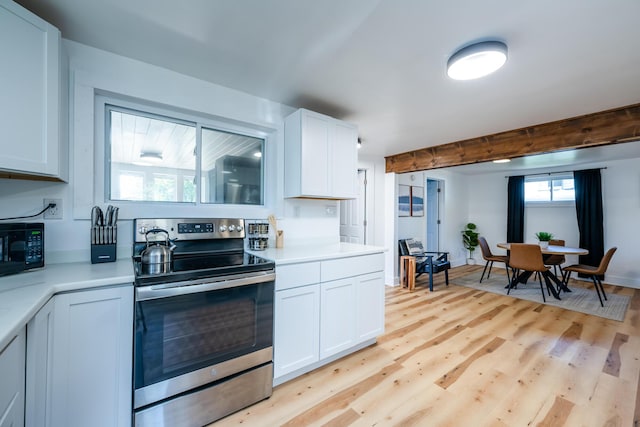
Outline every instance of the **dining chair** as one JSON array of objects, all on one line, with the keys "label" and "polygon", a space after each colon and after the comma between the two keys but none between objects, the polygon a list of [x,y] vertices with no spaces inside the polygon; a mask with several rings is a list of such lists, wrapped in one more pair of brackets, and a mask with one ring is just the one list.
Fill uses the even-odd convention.
[{"label": "dining chair", "polygon": [[567,285],[572,272],[575,272],[589,276],[593,282],[597,292],[601,305],[604,306],[602,298],[607,299],[600,277],[604,275],[608,267],[608,265],[613,255],[616,251],[618,247],[611,247],[606,253],[597,267],[583,264],[574,264],[564,268],[563,278],[563,282],[565,286]]},{"label": "dining chair", "polygon": [[511,282],[508,287],[507,296],[511,289],[517,287],[520,272],[537,272],[544,303],[546,301],[544,289],[542,283],[543,277],[550,296],[552,292],[555,298],[559,299],[557,292],[551,284],[548,276],[549,272],[549,268],[544,264],[541,250],[539,245],[533,244],[513,243],[510,245],[509,266],[514,269]]},{"label": "dining chair", "polygon": [[489,270],[487,275],[487,279],[489,279],[492,267],[494,262],[500,262],[504,263],[507,276],[507,281],[510,282],[509,269],[508,263],[509,261],[509,257],[505,255],[494,255],[491,250],[489,245],[484,237],[479,237],[478,239],[479,245],[481,249],[483,258],[486,262],[480,280],[481,284],[488,266]]},{"label": "dining chair", "polygon": [[[559,268],[560,272],[560,277],[563,277],[563,273],[562,264],[566,263],[565,255],[549,255],[544,258],[544,263],[549,266],[553,266],[554,274],[558,277],[557,268]],[[549,241],[549,245],[558,246],[565,246],[565,240],[557,239],[553,239]]]},{"label": "dining chair", "polygon": [[451,263],[448,259],[448,252],[426,251],[419,240],[413,239],[403,239],[399,241],[399,251],[401,256],[412,256],[416,257],[416,278],[425,273],[429,274],[429,290],[433,292],[433,275],[439,272],[444,272],[445,276],[445,285],[449,285],[448,271],[451,267]]}]

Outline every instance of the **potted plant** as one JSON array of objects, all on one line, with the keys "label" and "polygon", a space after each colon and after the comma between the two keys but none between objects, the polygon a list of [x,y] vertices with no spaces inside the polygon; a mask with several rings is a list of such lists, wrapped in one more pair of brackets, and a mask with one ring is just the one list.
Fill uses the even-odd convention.
[{"label": "potted plant", "polygon": [[479,245],[478,240],[479,233],[476,231],[477,227],[474,223],[467,223],[465,230],[461,231],[464,246],[469,252],[469,258],[467,258],[467,264],[474,265],[475,261],[473,257],[473,252],[478,245]]},{"label": "potted plant", "polygon": [[553,239],[553,234],[548,232],[539,232],[535,234],[536,238],[539,240],[539,244],[542,249],[547,248],[551,239]]}]

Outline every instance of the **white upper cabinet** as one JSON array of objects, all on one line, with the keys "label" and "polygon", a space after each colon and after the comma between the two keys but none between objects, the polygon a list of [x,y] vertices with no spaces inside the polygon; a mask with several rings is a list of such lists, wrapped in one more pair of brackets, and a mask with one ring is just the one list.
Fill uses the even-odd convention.
[{"label": "white upper cabinet", "polygon": [[59,130],[60,130],[60,34],[59,30],[12,1],[0,0],[0,47],[2,66],[2,75],[0,79],[0,128],[2,132],[0,138],[0,172],[40,176],[65,179],[61,164],[65,164],[61,150]]},{"label": "white upper cabinet", "polygon": [[285,119],[285,197],[298,197],[340,199],[357,198],[357,144],[358,132],[356,126],[309,110],[299,109]]}]

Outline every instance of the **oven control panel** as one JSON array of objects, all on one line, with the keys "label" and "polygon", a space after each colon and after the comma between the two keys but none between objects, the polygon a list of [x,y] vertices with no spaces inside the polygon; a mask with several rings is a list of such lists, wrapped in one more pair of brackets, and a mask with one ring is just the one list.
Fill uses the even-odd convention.
[{"label": "oven control panel", "polygon": [[152,230],[159,229],[169,232],[169,239],[186,240],[217,239],[236,239],[245,237],[245,232],[244,219],[231,218],[138,218],[134,220],[134,241],[138,243],[144,243],[148,240],[151,241],[164,240],[167,236],[163,233],[147,233]]},{"label": "oven control panel", "polygon": [[178,223],[178,234],[189,233],[212,233],[214,230],[214,224],[210,222],[208,223]]}]

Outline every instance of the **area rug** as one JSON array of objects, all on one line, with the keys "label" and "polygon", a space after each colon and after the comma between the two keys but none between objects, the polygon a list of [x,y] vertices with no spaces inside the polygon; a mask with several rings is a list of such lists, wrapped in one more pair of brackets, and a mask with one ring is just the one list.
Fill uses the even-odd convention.
[{"label": "area rug", "polygon": [[[559,293],[561,300],[557,300],[551,296],[546,295],[546,304],[588,314],[623,322],[630,300],[629,296],[607,293],[608,300],[604,301],[604,307],[601,306],[596,292],[591,283],[591,290],[580,286],[569,286],[572,292],[568,293],[564,292]],[[484,278],[483,283],[479,283],[481,271],[450,280],[452,283],[497,294],[506,295],[507,291],[505,287],[507,283],[506,276],[501,274],[493,275],[488,279]],[[543,303],[539,281],[530,279],[526,285],[518,284],[517,288],[511,290],[509,296],[516,298]]]}]

